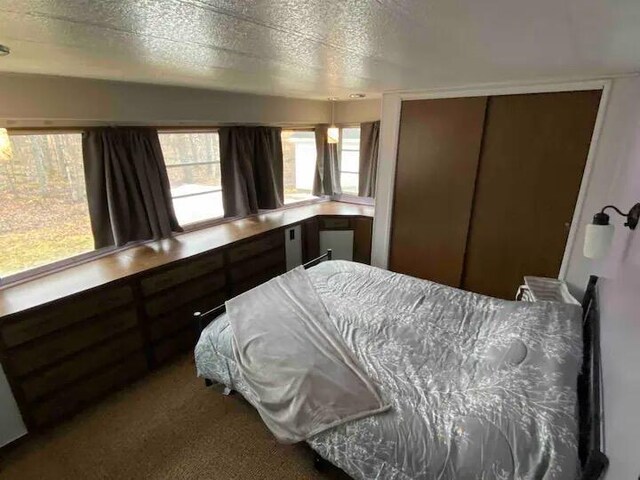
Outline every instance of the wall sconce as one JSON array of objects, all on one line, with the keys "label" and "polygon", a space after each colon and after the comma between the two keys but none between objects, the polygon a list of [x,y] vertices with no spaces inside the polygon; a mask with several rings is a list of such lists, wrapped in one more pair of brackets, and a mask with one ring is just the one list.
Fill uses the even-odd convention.
[{"label": "wall sconce", "polygon": [[636,203],[626,215],[616,207],[612,205],[605,206],[600,212],[594,215],[592,223],[587,225],[585,235],[584,249],[583,252],[585,257],[593,259],[598,259],[604,257],[608,252],[613,239],[614,230],[614,226],[609,223],[609,217],[604,210],[611,209],[627,219],[624,225],[634,231],[640,220],[640,203]]},{"label": "wall sconce", "polygon": [[13,156],[12,145],[6,128],[0,128],[0,163],[6,162],[10,161]]}]

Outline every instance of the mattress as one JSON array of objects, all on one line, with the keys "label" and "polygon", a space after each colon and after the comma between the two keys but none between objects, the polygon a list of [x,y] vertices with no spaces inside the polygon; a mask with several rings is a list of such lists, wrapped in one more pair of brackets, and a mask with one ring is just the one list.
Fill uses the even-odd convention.
[{"label": "mattress", "polygon": [[[580,309],[576,306],[551,302],[508,302],[351,262],[335,261],[322,263],[307,272],[343,339],[391,407],[389,412],[353,421],[307,439],[313,450],[355,478],[413,479],[424,478],[560,479],[575,478],[578,472],[577,441],[577,377],[581,361]],[[198,375],[220,382],[246,396],[247,389],[238,373],[231,350],[232,331],[224,315],[204,329],[195,351]]]}]

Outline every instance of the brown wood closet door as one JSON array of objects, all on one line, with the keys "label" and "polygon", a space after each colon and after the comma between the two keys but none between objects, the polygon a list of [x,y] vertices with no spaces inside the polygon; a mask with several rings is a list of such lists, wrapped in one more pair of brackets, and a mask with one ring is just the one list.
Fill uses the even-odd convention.
[{"label": "brown wood closet door", "polygon": [[600,99],[601,91],[574,92],[497,96],[489,99],[466,258],[463,281],[464,289],[500,298],[513,299],[524,275],[557,277],[560,267],[587,157]]},{"label": "brown wood closet door", "polygon": [[487,99],[483,97],[406,101],[402,102],[390,245],[389,268],[395,271],[453,286],[460,285],[477,168]]}]

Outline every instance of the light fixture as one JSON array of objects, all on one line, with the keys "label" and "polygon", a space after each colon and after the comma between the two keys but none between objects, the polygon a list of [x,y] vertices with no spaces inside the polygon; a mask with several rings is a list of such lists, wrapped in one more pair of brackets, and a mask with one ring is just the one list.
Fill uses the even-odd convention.
[{"label": "light fixture", "polygon": [[0,128],[0,163],[6,162],[10,161],[13,156],[12,145],[6,128]]},{"label": "light fixture", "polygon": [[0,56],[5,56],[9,55],[10,51],[10,48],[4,45],[1,45],[0,43]]},{"label": "light fixture", "polygon": [[600,212],[594,215],[592,223],[586,226],[584,247],[583,252],[585,257],[593,259],[598,259],[603,257],[608,253],[613,239],[614,231],[614,226],[609,223],[609,217],[604,210],[611,209],[627,219],[624,225],[634,231],[640,220],[640,203],[636,203],[627,214],[624,213],[616,207],[612,205],[605,206]]},{"label": "light fixture", "polygon": [[367,97],[366,96],[366,95],[362,93],[353,93],[349,95],[349,98],[355,99],[359,99]]},{"label": "light fixture", "polygon": [[331,125],[327,131],[327,143],[332,144],[339,144],[339,128],[335,126],[334,119],[334,114],[336,97],[331,97],[328,99],[332,102],[331,105]]}]

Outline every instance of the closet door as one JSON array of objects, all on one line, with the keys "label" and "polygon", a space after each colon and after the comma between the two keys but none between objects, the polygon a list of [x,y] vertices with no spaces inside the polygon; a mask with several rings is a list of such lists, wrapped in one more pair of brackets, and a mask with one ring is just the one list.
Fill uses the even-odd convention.
[{"label": "closet door", "polygon": [[483,97],[406,101],[402,102],[390,245],[389,268],[395,271],[453,286],[460,285],[477,168],[487,99]]},{"label": "closet door", "polygon": [[600,99],[601,91],[584,91],[490,97],[488,102],[483,144],[479,168],[462,285],[464,289],[492,296],[513,299],[524,275],[557,277],[560,267],[587,157]]}]

